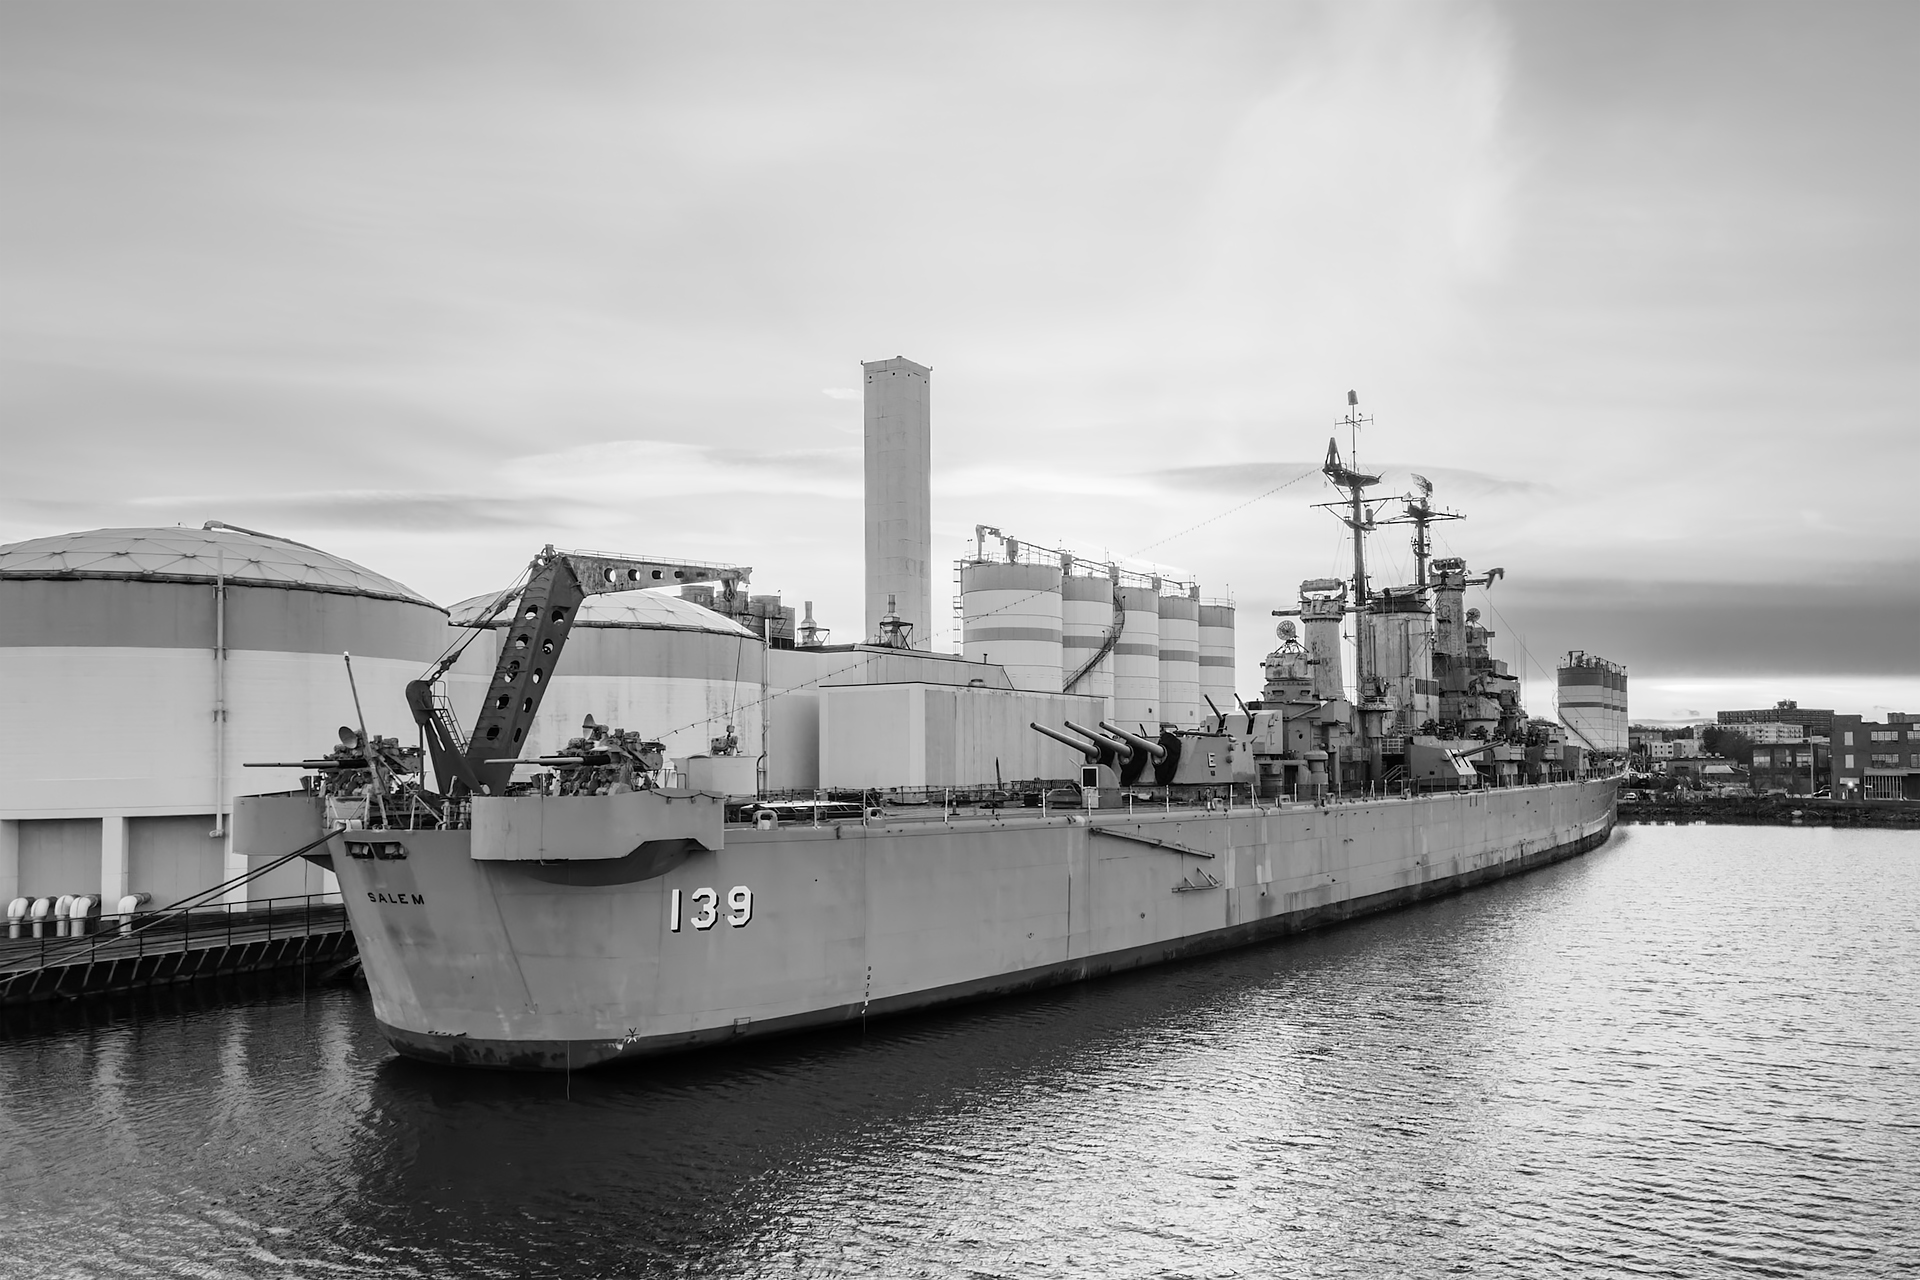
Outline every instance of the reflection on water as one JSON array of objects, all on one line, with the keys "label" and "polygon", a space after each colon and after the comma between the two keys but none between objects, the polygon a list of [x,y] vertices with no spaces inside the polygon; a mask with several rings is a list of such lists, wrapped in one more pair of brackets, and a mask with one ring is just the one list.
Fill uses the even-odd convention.
[{"label": "reflection on water", "polygon": [[10,1220],[0,1273],[260,1275],[1359,1275],[1440,1274],[1896,1275],[1920,1265],[1920,1072],[1912,1053],[1920,1023],[1920,843],[1902,833],[1633,827],[1600,852],[1520,881],[1306,939],[1024,999],[568,1079],[446,1072],[390,1058],[357,991],[273,989],[245,1001],[14,1030],[0,1044],[0,1199]]}]

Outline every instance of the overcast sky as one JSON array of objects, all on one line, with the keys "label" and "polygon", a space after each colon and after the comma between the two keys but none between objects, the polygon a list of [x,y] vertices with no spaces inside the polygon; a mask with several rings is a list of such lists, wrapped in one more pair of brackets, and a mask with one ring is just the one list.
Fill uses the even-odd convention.
[{"label": "overcast sky", "polygon": [[[1399,488],[1418,470],[1468,519],[1445,527],[1441,549],[1508,572],[1491,593],[1497,652],[1528,672],[1535,711],[1552,707],[1542,675],[1571,646],[1629,664],[1635,718],[1667,718],[1787,697],[1844,710],[1920,709],[1920,217],[1920,5],[1078,5],[32,4],[0,5],[0,432],[0,542],[76,529],[223,519],[316,543],[449,602],[506,581],[542,543],[737,561],[851,640],[861,619],[859,361],[904,355],[933,367],[936,561],[950,563],[982,521],[1029,540],[1166,563],[1240,602],[1241,689],[1254,693],[1275,607],[1344,561],[1318,476],[1242,504],[1317,465],[1350,387],[1372,415],[1360,461]],[[1410,564],[1397,531],[1375,548],[1389,580]]]}]

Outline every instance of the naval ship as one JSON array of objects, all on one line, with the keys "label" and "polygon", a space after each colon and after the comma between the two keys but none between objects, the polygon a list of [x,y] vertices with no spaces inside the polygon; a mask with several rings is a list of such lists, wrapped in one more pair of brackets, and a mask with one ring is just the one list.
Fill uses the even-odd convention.
[{"label": "naval ship", "polygon": [[[1430,483],[1390,501],[1330,443],[1323,474],[1344,496],[1328,506],[1352,530],[1353,576],[1307,581],[1264,664],[1263,694],[1190,725],[1032,724],[1059,745],[1062,777],[939,805],[892,803],[885,790],[794,807],[699,786],[664,769],[659,742],[591,723],[560,752],[523,758],[521,750],[587,596],[693,582],[733,592],[743,570],[679,561],[542,550],[519,589],[500,593],[483,619],[505,627],[478,719],[463,729],[443,691],[451,654],[407,688],[421,747],[347,728],[331,753],[305,761],[301,790],[239,801],[235,848],[251,856],[307,856],[338,876],[382,1033],[401,1055],[452,1065],[543,1070],[577,1069],[1077,981],[1316,928],[1530,870],[1599,847],[1615,825],[1614,766],[1520,707],[1518,680],[1497,659],[1464,591],[1498,578],[1429,554],[1429,526],[1455,516],[1432,505]],[[1377,589],[1366,574],[1365,535],[1383,522],[1412,525],[1416,581]],[[1342,685],[1342,621],[1351,621],[1355,685]]]}]

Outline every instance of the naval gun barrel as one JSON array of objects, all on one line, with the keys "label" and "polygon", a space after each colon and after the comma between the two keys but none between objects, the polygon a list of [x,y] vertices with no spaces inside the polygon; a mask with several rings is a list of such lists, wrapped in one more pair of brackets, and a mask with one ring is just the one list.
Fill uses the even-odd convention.
[{"label": "naval gun barrel", "polygon": [[1098,747],[1035,722],[1030,722],[1030,728],[1069,747],[1083,755],[1089,764],[1100,762],[1101,752]]},{"label": "naval gun barrel", "polygon": [[488,759],[485,763],[498,764],[510,763],[518,765],[548,767],[573,767],[588,766],[597,767],[620,763],[629,757],[602,752],[582,754],[566,754],[537,757],[509,757]]},{"label": "naval gun barrel", "polygon": [[1070,729],[1085,736],[1112,753],[1116,761],[1123,764],[1131,760],[1135,750],[1125,741],[1116,739],[1085,727],[1070,720],[1063,720],[1064,724]]},{"label": "naval gun barrel", "polygon": [[1156,763],[1163,761],[1167,754],[1167,748],[1160,743],[1129,732],[1103,720],[1098,722],[1101,728],[1115,735],[1133,747],[1146,753],[1150,759]]},{"label": "naval gun barrel", "polygon": [[329,757],[325,758],[286,762],[244,762],[243,767],[276,768],[295,768],[319,771],[362,770],[369,767],[365,757],[357,757],[344,759]]}]

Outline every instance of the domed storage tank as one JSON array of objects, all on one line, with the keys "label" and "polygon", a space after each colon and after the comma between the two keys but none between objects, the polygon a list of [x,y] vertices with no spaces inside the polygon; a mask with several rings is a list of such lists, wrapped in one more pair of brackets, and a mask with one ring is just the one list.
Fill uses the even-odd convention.
[{"label": "domed storage tank", "polygon": [[[416,740],[402,692],[445,643],[445,611],[403,585],[323,550],[217,524],[207,528],[105,528],[0,546],[0,698],[7,729],[0,741],[0,900],[20,895],[97,894],[112,908],[124,894],[147,892],[160,907],[246,871],[246,859],[232,854],[229,817],[234,796],[298,788],[301,770],[245,769],[246,762],[311,758],[338,745],[338,727],[357,722],[342,652],[350,652],[370,732]],[[321,890],[322,873],[299,860],[237,891],[253,899]]]},{"label": "domed storage tank", "polygon": [[1236,711],[1235,652],[1235,606],[1226,602],[1200,603],[1198,614],[1199,687],[1202,698],[1200,710],[1203,715],[1212,714],[1205,700],[1208,696],[1223,714]]},{"label": "domed storage tank", "polygon": [[1062,679],[1062,572],[1056,565],[989,562],[964,563],[961,568],[963,652],[968,660],[1002,665],[1015,689],[1059,693]]},{"label": "domed storage tank", "polygon": [[[1105,574],[1098,576],[1066,576],[1061,583],[1062,607],[1062,684],[1081,670],[1102,646],[1114,624],[1113,596],[1114,584]],[[1113,718],[1114,656],[1110,650],[1066,691],[1106,699],[1104,718]]]},{"label": "domed storage tank", "polygon": [[1159,668],[1161,717],[1164,722],[1183,727],[1196,726],[1200,718],[1198,601],[1190,596],[1162,596],[1159,601]]},{"label": "domed storage tank", "polygon": [[[668,758],[702,755],[733,726],[738,754],[756,759],[761,751],[762,642],[744,627],[694,601],[652,590],[588,596],[583,603],[521,754],[528,757],[555,752],[580,733],[584,718],[663,742]],[[498,619],[470,644],[447,676],[447,693],[462,726],[472,725],[497,660],[500,631]],[[450,632],[455,642],[472,636],[474,623],[496,597],[488,594],[460,602],[449,609]]]},{"label": "domed storage tank", "polygon": [[1157,587],[1122,585],[1114,589],[1124,614],[1124,627],[1113,653],[1114,685],[1113,722],[1132,729],[1143,724],[1151,734],[1162,721],[1160,685],[1160,632],[1159,593]]}]

